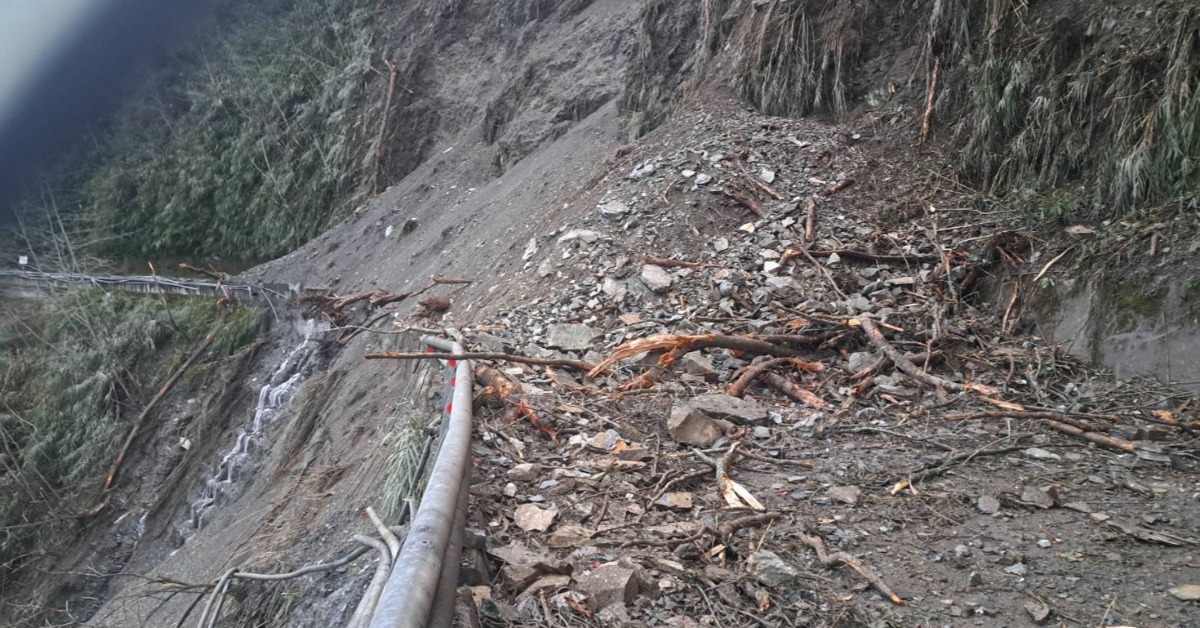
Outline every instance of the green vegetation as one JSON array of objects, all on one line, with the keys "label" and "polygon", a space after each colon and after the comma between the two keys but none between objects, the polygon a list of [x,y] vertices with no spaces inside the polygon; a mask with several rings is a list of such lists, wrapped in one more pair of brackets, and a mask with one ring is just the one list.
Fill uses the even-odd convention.
[{"label": "green vegetation", "polygon": [[156,78],[119,113],[93,157],[94,169],[82,185],[79,212],[101,244],[100,254],[116,257],[179,255],[214,255],[235,259],[264,259],[288,252],[322,231],[333,217],[352,206],[366,191],[372,147],[357,119],[360,93],[372,70],[371,0],[297,0],[280,8],[259,8],[259,3],[225,0],[207,39],[218,43],[196,59],[192,45],[175,60],[168,76]]},{"label": "green vegetation", "polygon": [[[1074,219],[1115,217],[1144,204],[1182,202],[1194,211],[1200,202],[1200,170],[1194,162],[1200,151],[1200,68],[1197,41],[1200,11],[1193,3],[1165,2],[1145,14],[1131,6],[1120,9],[1121,13],[1099,13],[1091,20],[1034,21],[1027,4],[1008,0],[989,0],[984,40],[977,60],[963,60],[963,76],[971,78],[963,107],[965,113],[956,130],[964,142],[960,164],[961,171],[991,194],[1013,189],[1051,190],[1072,182],[1081,183]],[[1100,25],[1106,19],[1134,21],[1130,35],[1119,35]],[[978,3],[959,0],[963,8]]]},{"label": "green vegetation", "polygon": [[410,407],[399,407],[389,420],[389,431],[386,440],[392,447],[392,453],[388,461],[384,484],[384,497],[381,514],[387,521],[397,521],[406,500],[419,498],[426,474],[418,475],[417,472],[429,417]]},{"label": "green vegetation", "polygon": [[[1031,218],[1063,222],[1115,218],[1151,205],[1179,207],[1190,216],[1200,217],[1200,21],[1200,6],[1184,0],[1163,0],[1150,9],[1143,3],[1084,3],[1064,17],[1070,3],[1031,3],[1018,0],[921,0],[911,3],[861,3],[850,0],[806,0],[791,2],[746,3],[726,44],[736,52],[739,64],[735,82],[742,94],[762,111],[776,115],[844,114],[860,98],[875,106],[899,91],[914,105],[923,106],[927,80],[936,59],[941,60],[935,122],[940,133],[952,133],[964,182],[979,190],[1023,205]],[[861,81],[881,63],[886,68],[904,54],[916,62],[906,83],[849,87],[849,76]],[[886,24],[905,24],[903,40],[870,38],[867,32]],[[723,38],[726,20],[707,22],[705,40]],[[721,14],[723,0],[705,0]]]},{"label": "green vegetation", "polygon": [[844,114],[847,109],[847,90],[844,80],[846,65],[859,46],[859,33],[852,17],[853,8],[849,3],[799,2],[791,5],[770,3],[754,29],[748,30],[739,87],[743,95],[758,108],[768,114],[797,117],[817,113]]},{"label": "green vegetation", "polygon": [[[213,302],[200,299],[170,301],[90,290],[77,291],[43,302],[31,315],[15,317],[0,329],[0,555],[18,556],[53,526],[28,525],[42,520],[53,521],[90,507],[99,497],[104,465],[109,464],[122,430],[118,428],[140,410],[132,404],[144,403],[211,329],[217,332],[210,354],[232,355],[255,338],[260,317],[253,309],[238,307],[218,312]],[[0,575],[17,565],[0,565]]]}]

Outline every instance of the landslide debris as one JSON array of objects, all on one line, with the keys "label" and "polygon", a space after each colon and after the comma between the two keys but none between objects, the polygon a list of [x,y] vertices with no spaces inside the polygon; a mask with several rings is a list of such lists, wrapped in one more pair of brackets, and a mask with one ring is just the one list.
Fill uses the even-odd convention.
[{"label": "landslide debris", "polygon": [[[980,297],[980,284],[997,281],[1027,257],[1031,243],[996,221],[960,210],[961,193],[932,174],[914,181],[919,164],[896,155],[894,138],[873,129],[769,118],[726,101],[677,117],[618,162],[569,222],[535,237],[524,260],[525,290],[475,318],[477,324],[447,329],[519,387],[514,394],[489,396],[496,379],[479,378],[486,402],[478,414],[471,521],[477,548],[468,552],[470,597],[459,615],[475,625],[604,622],[625,625],[813,625],[950,622],[970,616],[986,622],[1087,616],[1101,600],[1136,601],[1167,623],[1185,622],[1187,610],[1167,589],[1197,574],[1186,553],[1196,543],[1195,510],[1195,413],[1187,399],[1151,382],[1117,382],[1017,329],[1010,302],[994,305]],[[1123,602],[1101,610],[1113,621],[1131,621],[1136,611]],[[1111,498],[1137,485],[1152,500]],[[1150,563],[1170,564],[1176,575],[1164,580]],[[1113,576],[1139,587],[1111,586]]]}]

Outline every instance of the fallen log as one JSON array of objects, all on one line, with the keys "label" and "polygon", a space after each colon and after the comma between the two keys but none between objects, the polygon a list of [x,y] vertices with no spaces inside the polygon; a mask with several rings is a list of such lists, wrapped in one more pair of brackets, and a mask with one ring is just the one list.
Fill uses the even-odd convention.
[{"label": "fallen log", "polygon": [[215,337],[215,331],[210,331],[197,347],[163,385],[135,420],[109,472],[106,477],[102,492],[107,493],[111,490],[117,474],[139,430],[151,412],[173,387],[178,381],[184,372],[208,349]]}]

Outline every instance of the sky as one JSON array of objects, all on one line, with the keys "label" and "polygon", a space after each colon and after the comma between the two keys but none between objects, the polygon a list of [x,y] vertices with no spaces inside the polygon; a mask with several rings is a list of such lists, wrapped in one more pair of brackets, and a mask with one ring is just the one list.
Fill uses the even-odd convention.
[{"label": "sky", "polygon": [[165,47],[182,37],[214,0],[0,0],[0,225],[11,224],[16,199],[22,192],[39,189],[40,175],[71,149],[86,147],[89,138],[103,133],[103,123],[128,92],[131,76],[165,58]]},{"label": "sky", "polygon": [[88,18],[106,0],[0,0],[0,128],[19,110],[21,100],[33,87],[41,73],[53,63],[55,54],[66,47],[86,23]]}]

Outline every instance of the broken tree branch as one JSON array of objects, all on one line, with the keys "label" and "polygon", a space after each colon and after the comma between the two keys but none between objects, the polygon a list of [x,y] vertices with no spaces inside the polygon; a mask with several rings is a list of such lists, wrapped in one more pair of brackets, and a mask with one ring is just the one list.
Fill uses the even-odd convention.
[{"label": "broken tree branch", "polygon": [[688,352],[711,347],[719,347],[752,354],[758,354],[782,357],[802,357],[799,352],[773,344],[752,336],[731,336],[718,334],[685,335],[667,334],[660,334],[627,342],[619,346],[602,362],[590,371],[588,377],[594,377],[619,361],[654,351],[667,351],[681,355]]},{"label": "broken tree branch", "polygon": [[827,408],[829,404],[814,393],[801,387],[789,378],[775,373],[767,373],[764,378],[767,384],[791,398],[807,405],[812,408],[821,409]]},{"label": "broken tree branch", "polygon": [[210,331],[197,347],[161,387],[156,395],[147,405],[135,420],[105,480],[103,492],[108,493],[111,489],[116,476],[139,430],[151,412],[173,387],[185,371],[208,349],[215,337],[215,331]]},{"label": "broken tree branch", "polygon": [[723,191],[725,195],[737,201],[741,204],[746,207],[755,215],[760,218],[764,217],[763,210],[756,200],[749,195],[747,190],[742,189],[735,179],[726,183]]},{"label": "broken tree branch", "polygon": [[[953,455],[943,461],[937,466],[912,473],[905,478],[908,482],[913,483],[941,475],[958,465],[980,457],[1002,455],[1025,449],[1029,446],[1023,444],[992,449],[980,449]],[[1019,441],[1028,435],[1016,435],[1015,438]]]},{"label": "broken tree branch", "polygon": [[820,537],[812,536],[802,533],[797,533],[797,538],[800,542],[814,550],[819,561],[827,568],[831,567],[838,563],[843,564],[855,570],[867,580],[881,593],[896,605],[904,605],[905,601],[897,595],[868,567],[861,561],[845,552],[840,551],[829,555],[823,541]]},{"label": "broken tree branch", "polygon": [[759,335],[755,337],[766,342],[783,345],[805,347],[819,346],[829,341],[837,338],[846,334],[844,330],[835,329],[811,334],[781,334]]},{"label": "broken tree branch", "polygon": [[670,267],[695,268],[705,266],[705,264],[700,262],[693,262],[678,260],[667,258],[657,258],[641,254],[637,254],[633,256],[636,260],[646,264],[656,265],[662,267]]},{"label": "broken tree branch", "polygon": [[476,365],[474,372],[475,379],[486,388],[479,393],[479,398],[493,397],[504,406],[510,409],[514,420],[525,419],[536,429],[548,437],[553,441],[557,443],[557,432],[554,426],[539,416],[522,394],[523,390],[520,384],[511,380],[498,370],[484,365]]},{"label": "broken tree branch", "polygon": [[181,262],[178,266],[180,268],[219,281],[228,281],[230,276],[225,273],[217,271],[194,266],[185,262]]},{"label": "broken tree branch", "polygon": [[924,113],[922,122],[921,143],[928,141],[932,130],[932,123],[940,74],[941,62],[941,55],[934,56],[934,63],[931,72]]},{"label": "broken tree branch", "polygon": [[729,474],[729,469],[735,464],[739,454],[738,449],[741,443],[736,441],[721,458],[714,459],[698,449],[692,450],[697,459],[714,469],[719,496],[731,508],[744,508],[748,505],[752,509],[761,511],[766,509],[749,491],[732,479]]},{"label": "broken tree branch", "polygon": [[1084,430],[1078,427],[1054,419],[1046,419],[1045,423],[1053,429],[1103,446],[1128,453],[1135,453],[1135,445],[1130,441],[1094,432]]},{"label": "broken tree branch", "polygon": [[374,195],[379,195],[379,178],[383,154],[384,141],[390,117],[391,105],[396,86],[399,70],[389,59],[384,58],[383,62],[389,70],[389,85],[385,101],[383,116],[376,141],[376,148],[373,163],[372,186]]},{"label": "broken tree branch", "polygon": [[743,397],[748,389],[754,382],[768,373],[771,369],[790,364],[799,371],[808,372],[819,372],[824,370],[824,364],[807,362],[798,358],[773,358],[752,364],[742,369],[741,373],[726,389],[727,394],[737,397]]},{"label": "broken tree branch", "polygon": [[955,382],[933,375],[922,370],[911,362],[886,340],[875,321],[868,316],[862,315],[858,319],[872,346],[887,356],[900,371],[917,381],[936,387],[957,391],[972,391],[985,395],[996,395],[998,391],[990,387],[969,382],[965,384]]},{"label": "broken tree branch", "polygon": [[826,196],[835,194],[855,184],[855,180],[851,178],[845,178],[837,182],[830,186],[821,193]]},{"label": "broken tree branch", "polygon": [[620,386],[619,390],[626,391],[646,389],[650,388],[660,381],[662,377],[674,367],[683,356],[692,349],[686,345],[681,345],[673,348],[660,356],[656,364],[641,374]]},{"label": "broken tree branch", "polygon": [[364,355],[364,359],[371,360],[378,360],[382,359],[399,360],[437,359],[452,360],[483,360],[504,361],[542,366],[555,366],[569,368],[584,372],[600,372],[604,370],[585,361],[570,359],[536,358],[527,356],[488,352],[470,352],[459,354],[432,352],[377,352]]},{"label": "broken tree branch", "polygon": [[812,242],[815,238],[815,230],[816,200],[816,196],[810,196],[806,201],[806,216],[804,242]]},{"label": "broken tree branch", "polygon": [[783,512],[767,512],[738,518],[727,522],[716,529],[706,526],[693,534],[679,539],[651,540],[637,539],[626,544],[629,545],[640,545],[654,547],[675,547],[700,540],[707,535],[711,535],[719,539],[723,542],[727,542],[737,531],[747,527],[773,522],[783,516]]},{"label": "broken tree branch", "polygon": [[825,251],[813,250],[807,252],[814,257],[823,258],[836,254],[843,259],[855,259],[863,261],[902,263],[932,263],[940,261],[940,256],[934,255],[896,255],[878,254],[848,249],[838,249]]},{"label": "broken tree branch", "polygon": [[739,158],[735,163],[745,177],[765,192],[777,200],[783,201],[788,199],[779,193],[771,187],[764,181],[751,175]]},{"label": "broken tree branch", "polygon": [[420,295],[439,285],[466,285],[472,283],[472,279],[441,276],[435,276],[430,284],[418,290],[393,294],[382,292],[371,298],[370,303],[371,307],[378,307]]}]

